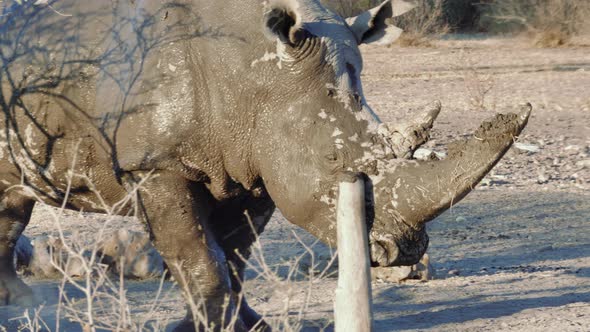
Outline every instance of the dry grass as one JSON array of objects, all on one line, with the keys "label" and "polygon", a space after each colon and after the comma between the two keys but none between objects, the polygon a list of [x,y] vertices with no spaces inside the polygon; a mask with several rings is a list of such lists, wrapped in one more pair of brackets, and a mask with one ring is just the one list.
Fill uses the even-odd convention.
[{"label": "dry grass", "polygon": [[371,8],[382,2],[378,0],[320,0],[324,5],[333,10],[343,17],[349,17],[357,15],[361,12]]},{"label": "dry grass", "polygon": [[405,31],[396,43],[404,47],[425,47],[432,46],[431,40],[450,31],[449,24],[445,23],[444,10],[446,4],[446,0],[421,0],[417,2],[417,7],[400,17],[394,19],[396,25]]},{"label": "dry grass", "polygon": [[482,14],[481,25],[491,32],[510,32],[517,31],[524,32],[530,36],[536,46],[543,47],[555,47],[570,44],[573,36],[590,34],[590,1],[560,0],[494,0],[481,5]]}]

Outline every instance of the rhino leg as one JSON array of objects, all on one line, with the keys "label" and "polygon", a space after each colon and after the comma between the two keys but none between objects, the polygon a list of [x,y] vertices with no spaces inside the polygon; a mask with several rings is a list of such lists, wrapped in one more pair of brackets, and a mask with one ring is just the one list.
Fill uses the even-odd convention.
[{"label": "rhino leg", "polygon": [[227,258],[230,275],[232,294],[236,302],[240,301],[239,311],[240,317],[250,331],[254,328],[258,331],[270,331],[270,327],[265,323],[261,316],[254,311],[248,304],[243,294],[240,299],[244,277],[244,272],[246,264],[244,260],[249,258],[251,254],[251,247],[253,243],[261,233],[273,214],[275,207],[271,199],[266,195],[260,199],[252,197],[245,203],[231,204],[217,208],[212,215],[213,231]]},{"label": "rhino leg", "polygon": [[[210,212],[211,198],[203,184],[191,182],[174,174],[166,172],[158,172],[145,181],[139,194],[139,203],[143,212],[143,217],[150,229],[153,243],[169,267],[174,278],[182,289],[189,303],[185,320],[176,327],[174,331],[193,331],[196,324],[200,330],[213,324],[219,328],[223,322],[228,322],[236,307],[235,303],[230,303],[227,310],[223,310],[227,299],[231,299],[231,291],[229,281],[229,273],[225,256],[210,230]],[[246,330],[239,321],[235,331]],[[198,323],[194,323],[193,317],[197,317]],[[195,308],[197,312],[190,310]]]},{"label": "rhino leg", "polygon": [[33,200],[23,197],[15,191],[8,193],[1,194],[0,211],[0,305],[7,305],[14,304],[22,306],[33,306],[34,300],[32,290],[18,277],[13,263],[15,247],[18,239],[24,230],[29,221],[34,204]]}]

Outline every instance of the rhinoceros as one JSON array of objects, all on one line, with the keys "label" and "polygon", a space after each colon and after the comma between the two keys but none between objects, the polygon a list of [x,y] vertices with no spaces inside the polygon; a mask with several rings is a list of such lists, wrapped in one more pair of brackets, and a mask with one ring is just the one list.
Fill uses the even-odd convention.
[{"label": "rhinoceros", "polygon": [[0,302],[11,304],[31,304],[33,292],[16,276],[11,259],[14,245],[27,224],[35,201],[88,211],[137,215],[146,225],[152,241],[188,298],[203,305],[206,322],[193,322],[190,308],[178,331],[229,321],[228,315],[239,314],[235,330],[245,330],[263,322],[239,295],[249,247],[265,226],[276,207],[289,220],[332,246],[336,245],[335,207],[341,176],[355,176],[366,183],[367,225],[372,265],[379,266],[413,265],[421,259],[429,244],[424,225],[464,197],[500,159],[527,123],[531,107],[527,106],[516,114],[499,115],[482,125],[470,139],[452,142],[445,160],[411,160],[412,152],[427,139],[428,131],[440,109],[438,105],[404,124],[382,122],[366,102],[361,85],[362,60],[359,44],[390,44],[401,32],[389,20],[406,9],[402,1],[387,1],[355,17],[343,18],[313,0],[176,0],[128,0],[110,1],[60,0],[48,2],[8,2],[0,19],[1,96],[2,124],[0,147]]}]

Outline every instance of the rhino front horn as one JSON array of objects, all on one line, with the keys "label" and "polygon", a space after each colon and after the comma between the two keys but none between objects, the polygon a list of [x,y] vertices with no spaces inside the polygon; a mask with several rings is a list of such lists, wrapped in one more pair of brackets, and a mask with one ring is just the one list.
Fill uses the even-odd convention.
[{"label": "rhino front horn", "polygon": [[477,185],[507,151],[526,125],[533,107],[529,103],[521,107],[519,114],[496,115],[492,120],[483,122],[479,128],[470,139],[452,142],[448,149],[448,156],[445,160],[427,161],[404,161],[397,165],[386,177],[391,195],[386,199],[391,199],[395,213],[405,223],[417,227],[434,218],[459,201]]}]

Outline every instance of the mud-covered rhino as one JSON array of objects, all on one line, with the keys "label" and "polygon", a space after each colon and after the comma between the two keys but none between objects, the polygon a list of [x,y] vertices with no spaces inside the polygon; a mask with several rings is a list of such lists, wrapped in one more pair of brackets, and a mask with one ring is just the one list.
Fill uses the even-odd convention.
[{"label": "mud-covered rhino", "polygon": [[[136,215],[145,221],[153,243],[194,301],[205,304],[208,323],[218,324],[239,307],[237,330],[251,328],[260,319],[238,295],[245,265],[239,256],[246,256],[256,233],[261,233],[276,206],[289,221],[300,226],[330,245],[336,245],[335,209],[338,179],[345,174],[355,174],[367,183],[367,215],[371,256],[374,266],[412,265],[418,261],[429,244],[424,224],[464,197],[504,154],[528,121],[530,106],[518,114],[500,115],[481,126],[470,140],[453,143],[445,160],[421,161],[406,159],[424,141],[439,110],[437,104],[425,115],[402,124],[383,124],[366,103],[361,84],[362,60],[358,45],[364,43],[390,44],[400,33],[399,29],[389,25],[389,18],[405,11],[404,3],[390,0],[356,17],[344,19],[313,0],[271,1],[248,0],[232,1],[190,0],[181,1],[139,0],[101,1],[61,0],[50,2],[51,7],[25,2],[5,4],[0,27],[1,90],[0,173],[0,302],[7,304],[31,304],[32,291],[18,278],[10,262],[14,245],[27,224],[36,199],[77,209]],[[193,328],[190,311],[178,330]],[[222,311],[225,298],[230,298],[230,311]]]}]

